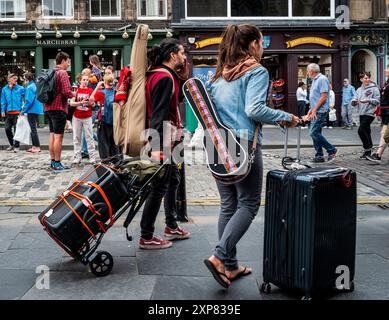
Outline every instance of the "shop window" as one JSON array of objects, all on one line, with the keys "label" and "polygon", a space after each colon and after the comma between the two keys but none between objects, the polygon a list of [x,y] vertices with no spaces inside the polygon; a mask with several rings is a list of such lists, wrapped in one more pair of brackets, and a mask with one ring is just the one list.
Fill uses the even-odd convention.
[{"label": "shop window", "polygon": [[216,0],[211,2],[207,0],[187,0],[187,16],[194,17],[227,17],[227,0]]},{"label": "shop window", "polygon": [[0,19],[3,20],[25,20],[26,16],[26,14],[25,1],[19,0],[0,0]]},{"label": "shop window", "polygon": [[119,76],[122,65],[122,53],[120,49],[113,49],[109,48],[109,49],[82,48],[83,56],[83,68],[90,67],[89,58],[92,55],[96,55],[99,57],[100,61],[103,71],[107,66],[111,65],[114,69],[117,77]]},{"label": "shop window", "polygon": [[91,17],[92,19],[107,18],[120,18],[121,15],[120,10],[120,0],[91,0],[90,3],[90,7]]},{"label": "shop window", "polygon": [[260,0],[231,0],[231,15],[234,17],[242,17],[246,16],[251,17],[264,17],[268,16],[271,17],[284,16],[288,17],[288,2],[284,0],[276,0],[272,1]]},{"label": "shop window", "polygon": [[303,82],[309,85],[311,83],[311,79],[307,78],[307,66],[311,63],[317,63],[320,67],[320,72],[324,75],[329,79],[330,83],[332,83],[332,55],[328,54],[323,54],[321,55],[299,56],[298,63],[298,78],[297,82]]},{"label": "shop window", "polygon": [[293,4],[292,9],[294,17],[312,17],[316,16],[325,17],[331,16],[331,0],[293,0],[292,2]]},{"label": "shop window", "polygon": [[44,0],[42,1],[43,9],[43,16],[51,18],[73,18],[74,2],[73,0]]},{"label": "shop window", "polygon": [[23,84],[23,75],[27,72],[35,73],[35,51],[32,49],[24,49],[20,50],[18,49],[12,50],[4,49],[0,49],[0,87],[3,87],[7,82],[7,78],[8,74],[13,73],[17,74],[19,78],[19,83]]},{"label": "shop window", "polygon": [[141,19],[166,19],[167,17],[167,0],[139,0],[137,1],[138,13],[138,18]]},{"label": "shop window", "polygon": [[295,19],[300,19],[304,17],[308,17],[314,19],[334,18],[335,14],[335,0],[216,0],[211,2],[207,0],[186,0],[186,17],[197,19],[212,17],[221,19],[230,18],[253,18],[257,17],[273,19],[276,18],[282,19],[286,18]]}]

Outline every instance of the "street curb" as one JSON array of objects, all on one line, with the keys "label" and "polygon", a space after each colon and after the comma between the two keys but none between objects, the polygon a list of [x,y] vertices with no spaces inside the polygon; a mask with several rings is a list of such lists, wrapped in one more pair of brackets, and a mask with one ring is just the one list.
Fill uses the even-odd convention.
[{"label": "street curb", "polygon": [[[45,200],[0,200],[0,206],[47,206],[51,204],[54,200],[49,199]],[[357,200],[357,204],[362,205],[370,205],[389,204],[389,197],[379,196],[375,197],[359,197]],[[192,206],[220,206],[220,198],[205,198],[203,199],[187,199],[186,204]],[[261,200],[261,206],[265,206],[265,200]]]}]

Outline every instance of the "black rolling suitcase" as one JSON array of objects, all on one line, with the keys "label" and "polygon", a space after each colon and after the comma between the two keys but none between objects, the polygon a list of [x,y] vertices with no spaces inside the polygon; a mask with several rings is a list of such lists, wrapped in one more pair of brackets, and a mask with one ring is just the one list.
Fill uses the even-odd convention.
[{"label": "black rolling suitcase", "polygon": [[[298,292],[302,294],[304,299],[309,299],[313,296],[325,294],[334,288],[353,291],[354,287],[356,240],[356,173],[350,169],[323,167],[291,171],[276,170],[268,172],[266,186],[265,224],[264,241],[263,272],[263,283],[260,291],[270,293],[271,289],[270,282],[282,289]],[[347,283],[339,276],[343,276]]]}]

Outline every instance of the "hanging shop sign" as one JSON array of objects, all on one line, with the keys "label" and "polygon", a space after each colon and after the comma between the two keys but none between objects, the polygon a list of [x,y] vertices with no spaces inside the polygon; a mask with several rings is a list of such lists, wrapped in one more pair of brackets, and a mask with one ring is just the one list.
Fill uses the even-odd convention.
[{"label": "hanging shop sign", "polygon": [[208,46],[218,44],[220,44],[222,40],[222,37],[217,37],[213,38],[209,38],[201,41],[195,42],[196,48],[197,49],[199,49]]},{"label": "hanging shop sign", "polygon": [[316,44],[321,45],[327,47],[332,47],[334,41],[318,37],[303,37],[294,40],[288,41],[286,42],[287,46],[287,48],[291,48],[305,44]]}]

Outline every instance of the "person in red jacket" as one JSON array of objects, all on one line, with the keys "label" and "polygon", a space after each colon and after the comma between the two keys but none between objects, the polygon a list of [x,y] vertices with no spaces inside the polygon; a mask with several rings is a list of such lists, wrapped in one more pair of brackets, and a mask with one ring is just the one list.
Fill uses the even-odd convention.
[{"label": "person in red jacket", "polygon": [[[163,40],[160,45],[154,45],[149,54],[149,58],[151,67],[146,82],[146,101],[148,124],[148,128],[153,130],[159,133],[160,141],[156,143],[151,141],[152,148],[151,153],[152,158],[159,160],[160,152],[166,148],[169,149],[173,148],[180,139],[180,128],[181,126],[178,105],[182,96],[180,90],[182,86],[181,79],[187,79],[189,72],[187,60],[183,46],[178,40],[173,38]],[[177,165],[173,159],[170,163],[166,165],[166,173],[165,178],[153,185],[145,204],[141,220],[141,237],[139,243],[140,249],[162,249],[172,247],[172,239],[185,239],[191,236],[189,232],[178,226],[174,204],[176,199],[175,194],[180,181]],[[164,230],[164,235],[170,240],[165,240],[160,238],[154,234],[154,226],[160,207],[162,200],[166,194],[165,201],[165,206],[166,226]],[[170,134],[165,135],[166,128],[166,124],[170,124]],[[171,135],[177,133],[175,137]],[[172,141],[177,141],[173,144],[172,145]]]}]

